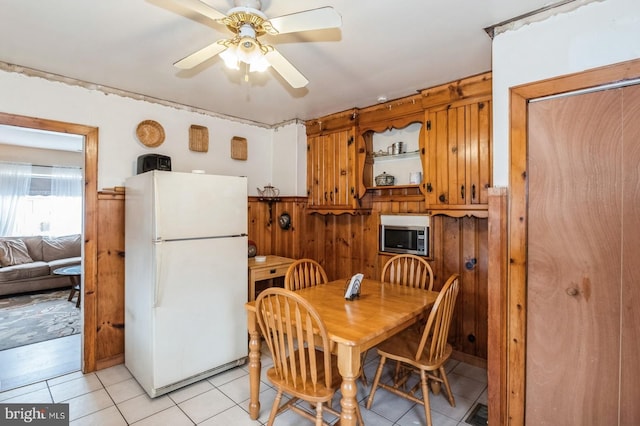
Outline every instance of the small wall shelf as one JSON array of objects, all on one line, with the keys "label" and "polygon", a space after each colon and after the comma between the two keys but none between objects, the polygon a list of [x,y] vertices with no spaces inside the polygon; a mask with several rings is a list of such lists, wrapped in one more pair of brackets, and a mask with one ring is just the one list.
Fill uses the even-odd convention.
[{"label": "small wall shelf", "polygon": [[280,201],[280,197],[260,197],[259,196],[258,201],[262,202],[266,202],[268,205],[269,219],[268,223],[269,227],[271,225],[273,221],[272,216],[272,206],[274,202],[276,202]]},{"label": "small wall shelf", "polygon": [[376,155],[374,152],[373,157],[374,162],[394,161],[406,159],[419,158],[419,151],[417,150],[415,151],[406,153],[391,155]]}]

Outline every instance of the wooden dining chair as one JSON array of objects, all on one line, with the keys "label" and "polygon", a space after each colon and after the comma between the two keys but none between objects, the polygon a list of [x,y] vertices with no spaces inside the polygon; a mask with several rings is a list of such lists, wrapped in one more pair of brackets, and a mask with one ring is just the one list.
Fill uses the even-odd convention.
[{"label": "wooden dining chair", "polygon": [[[455,407],[455,401],[446,374],[444,365],[452,353],[452,346],[447,342],[449,330],[456,301],[459,290],[459,274],[453,274],[447,281],[437,298],[428,318],[426,326],[421,334],[416,329],[410,327],[386,340],[377,347],[377,351],[380,356],[380,360],[366,406],[369,410],[373,402],[376,390],[380,387],[405,398],[423,405],[428,426],[432,426],[429,397],[428,381],[431,380],[437,384],[434,388],[439,389],[440,384],[444,385],[450,405]],[[404,386],[410,376],[406,375],[402,380],[394,380],[393,386],[379,382],[387,359],[400,362],[410,373],[419,371],[422,398],[418,398],[414,393],[419,389],[417,385],[406,392]]]},{"label": "wooden dining chair", "polygon": [[[273,361],[273,367],[268,370],[266,375],[277,391],[267,424],[272,425],[276,416],[285,410],[290,409],[314,422],[317,426],[329,424],[323,420],[323,411],[327,411],[337,416],[341,414],[331,407],[331,400],[341,384],[341,377],[337,368],[337,362],[330,350],[330,342],[325,324],[313,306],[295,292],[285,289],[274,287],[261,292],[256,301],[255,307],[258,325],[268,347]],[[303,400],[315,407],[315,415],[295,403],[299,400]],[[360,424],[364,425],[358,406],[356,412]],[[281,404],[283,394],[286,394],[292,398]]]},{"label": "wooden dining chair", "polygon": [[410,254],[401,254],[393,257],[387,261],[383,267],[380,281],[393,283],[432,291],[434,278],[432,268],[426,260],[418,256]]},{"label": "wooden dining chair", "polygon": [[[410,254],[399,254],[391,258],[384,264],[380,281],[402,285],[410,287],[419,288],[431,291],[433,287],[433,270],[427,261],[418,256]],[[368,352],[364,351],[362,356],[360,377],[365,387],[368,382],[363,368]]]},{"label": "wooden dining chair", "polygon": [[290,265],[285,275],[284,288],[293,291],[326,283],[328,282],[327,274],[321,265],[313,259],[299,259]]}]

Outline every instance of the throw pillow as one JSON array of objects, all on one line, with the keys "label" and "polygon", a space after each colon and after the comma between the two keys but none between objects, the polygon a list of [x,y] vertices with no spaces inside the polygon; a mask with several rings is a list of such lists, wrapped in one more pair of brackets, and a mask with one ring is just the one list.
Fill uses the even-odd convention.
[{"label": "throw pillow", "polygon": [[56,237],[47,237],[43,238],[43,260],[47,262],[55,260],[73,257],[77,257],[81,256],[81,237],[80,233],[75,235],[72,235]]},{"label": "throw pillow", "polygon": [[29,256],[27,248],[25,244],[22,240],[4,240],[0,242],[0,265],[4,267],[34,262],[30,256]]}]

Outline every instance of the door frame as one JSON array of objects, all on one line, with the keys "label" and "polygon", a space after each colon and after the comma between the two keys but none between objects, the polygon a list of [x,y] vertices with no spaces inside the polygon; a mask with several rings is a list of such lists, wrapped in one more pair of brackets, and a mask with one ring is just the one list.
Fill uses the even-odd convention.
[{"label": "door frame", "polygon": [[495,390],[495,399],[489,397],[489,422],[497,424],[525,425],[526,340],[527,294],[527,219],[528,110],[527,106],[530,100],[547,96],[557,95],[640,78],[640,59],[637,59],[590,70],[514,87],[510,89],[510,161],[506,243],[507,247],[507,255],[506,259],[489,254],[489,258],[508,264],[506,278],[499,283],[499,297],[506,299],[500,304],[506,309],[506,323],[500,320],[500,316],[489,316],[489,330],[500,330],[504,339],[496,350],[507,352],[495,358],[501,361],[489,365],[488,375],[490,384]]},{"label": "door frame", "polygon": [[0,124],[28,128],[79,135],[84,137],[84,225],[83,233],[84,243],[82,301],[84,314],[83,321],[82,346],[82,373],[96,371],[97,300],[96,301],[97,269],[97,204],[98,128],[89,126],[52,120],[24,116],[0,112]]}]

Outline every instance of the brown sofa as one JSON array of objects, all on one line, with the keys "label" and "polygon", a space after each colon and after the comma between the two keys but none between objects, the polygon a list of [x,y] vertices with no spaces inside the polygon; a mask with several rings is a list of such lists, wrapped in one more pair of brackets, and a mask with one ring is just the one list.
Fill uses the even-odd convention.
[{"label": "brown sofa", "polygon": [[81,235],[74,235],[55,237],[30,236],[26,237],[0,237],[0,296],[56,288],[69,287],[71,283],[68,276],[52,274],[54,270],[61,267],[81,264],[81,254],[82,246]]}]

